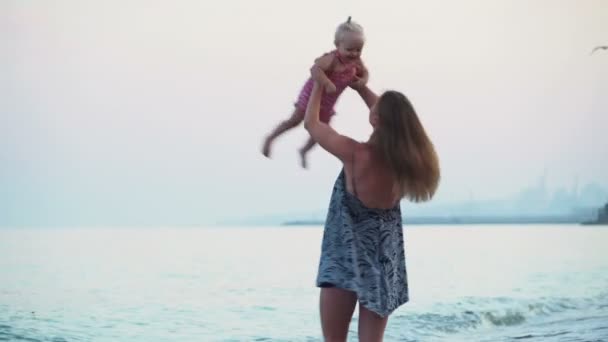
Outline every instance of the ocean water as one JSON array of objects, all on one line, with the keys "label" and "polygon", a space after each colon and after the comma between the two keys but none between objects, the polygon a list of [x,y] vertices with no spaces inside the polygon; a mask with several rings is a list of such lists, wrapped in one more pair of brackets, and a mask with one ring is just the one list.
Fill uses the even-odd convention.
[{"label": "ocean water", "polygon": [[[321,341],[318,307],[319,290],[314,285],[323,227],[131,228],[0,229],[0,341]],[[608,341],[608,227],[587,227],[571,225],[479,226],[405,226],[406,256],[411,299],[389,318],[385,341]],[[349,341],[356,341],[357,315],[356,310],[350,329]]]}]

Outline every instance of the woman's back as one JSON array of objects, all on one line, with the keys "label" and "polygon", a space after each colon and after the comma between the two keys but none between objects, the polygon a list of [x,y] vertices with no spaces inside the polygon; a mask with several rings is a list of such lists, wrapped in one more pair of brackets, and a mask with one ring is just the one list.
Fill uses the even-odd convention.
[{"label": "woman's back", "polygon": [[384,158],[379,154],[377,149],[367,143],[359,143],[356,148],[351,161],[344,164],[346,179],[347,191],[359,199],[363,205],[369,208],[388,209],[393,208],[400,200],[399,185],[397,179]]}]

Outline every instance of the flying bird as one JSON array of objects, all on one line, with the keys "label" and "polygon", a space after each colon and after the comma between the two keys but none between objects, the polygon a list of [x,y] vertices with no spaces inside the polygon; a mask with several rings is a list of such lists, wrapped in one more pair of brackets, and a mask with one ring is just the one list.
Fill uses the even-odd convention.
[{"label": "flying bird", "polygon": [[606,50],[608,50],[608,46],[598,46],[596,47],[592,50],[591,55],[597,51],[601,49]]}]

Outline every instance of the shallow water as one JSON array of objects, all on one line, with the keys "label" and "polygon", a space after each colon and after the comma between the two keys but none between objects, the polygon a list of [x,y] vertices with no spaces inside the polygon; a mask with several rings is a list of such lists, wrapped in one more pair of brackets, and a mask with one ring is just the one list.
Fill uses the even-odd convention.
[{"label": "shallow water", "polygon": [[[0,340],[47,341],[321,341],[318,309],[318,290],[314,285],[322,234],[322,227],[233,227],[229,228],[118,228],[0,229]],[[479,226],[405,226],[406,254],[411,301],[394,312],[388,323],[385,341],[608,341],[608,228],[567,225],[521,226]],[[357,317],[356,311],[351,327],[350,340],[356,341]]]}]

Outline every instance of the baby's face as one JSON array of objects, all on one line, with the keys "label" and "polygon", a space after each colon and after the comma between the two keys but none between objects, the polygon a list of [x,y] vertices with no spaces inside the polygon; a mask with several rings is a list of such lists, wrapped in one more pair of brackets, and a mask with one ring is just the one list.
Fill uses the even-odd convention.
[{"label": "baby's face", "polygon": [[364,44],[364,40],[363,35],[351,32],[348,32],[343,35],[342,39],[338,42],[336,46],[340,54],[345,57],[348,61],[352,61],[360,58],[361,54]]}]

